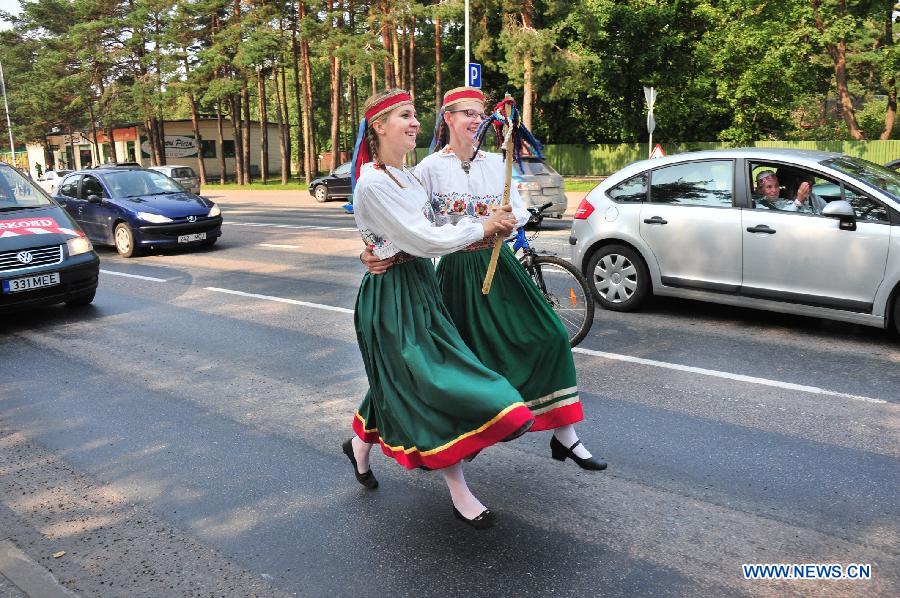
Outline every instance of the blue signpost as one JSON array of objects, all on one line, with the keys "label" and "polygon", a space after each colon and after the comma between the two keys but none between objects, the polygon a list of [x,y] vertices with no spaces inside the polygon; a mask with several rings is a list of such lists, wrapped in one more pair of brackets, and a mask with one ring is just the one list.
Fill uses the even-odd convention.
[{"label": "blue signpost", "polygon": [[472,87],[479,88],[482,86],[481,79],[481,65],[477,63],[469,63],[468,67],[467,78],[467,85]]}]

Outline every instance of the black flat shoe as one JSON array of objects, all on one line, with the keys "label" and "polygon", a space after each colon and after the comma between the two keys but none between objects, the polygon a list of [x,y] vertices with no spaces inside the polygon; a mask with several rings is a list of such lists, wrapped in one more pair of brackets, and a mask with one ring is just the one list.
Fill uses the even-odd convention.
[{"label": "black flat shoe", "polygon": [[461,514],[454,506],[453,509],[454,516],[458,519],[477,530],[482,530],[494,527],[495,519],[493,512],[488,509],[486,509],[479,515],[473,519],[468,519]]},{"label": "black flat shoe", "polygon": [[378,482],[370,468],[370,470],[365,473],[361,474],[358,471],[357,462],[353,453],[352,438],[341,445],[345,456],[346,454],[353,466],[353,472],[358,482],[368,489],[374,489],[378,487]]},{"label": "black flat shoe", "polygon": [[581,443],[580,439],[570,447],[567,448],[559,442],[555,436],[551,436],[550,446],[552,458],[559,461],[565,461],[566,458],[570,458],[583,469],[597,471],[601,471],[607,468],[607,463],[594,457],[586,458],[580,458],[574,454],[573,449]]}]

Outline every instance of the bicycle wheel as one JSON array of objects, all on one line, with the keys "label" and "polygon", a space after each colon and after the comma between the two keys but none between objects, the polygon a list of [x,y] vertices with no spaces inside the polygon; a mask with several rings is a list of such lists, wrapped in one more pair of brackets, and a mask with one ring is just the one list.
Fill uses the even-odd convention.
[{"label": "bicycle wheel", "polygon": [[527,262],[527,256],[520,259],[520,261],[543,294],[566,329],[569,336],[571,348],[577,346],[583,339],[592,326],[594,315],[594,301],[588,282],[569,262],[554,256],[538,255],[533,257],[531,268]]}]

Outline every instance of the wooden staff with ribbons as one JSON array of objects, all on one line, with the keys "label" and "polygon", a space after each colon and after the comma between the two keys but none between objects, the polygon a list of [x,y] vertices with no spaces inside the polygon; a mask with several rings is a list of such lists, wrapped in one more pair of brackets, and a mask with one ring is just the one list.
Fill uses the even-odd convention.
[{"label": "wooden staff with ribbons", "polygon": [[[480,125],[476,135],[477,144],[473,159],[480,148],[489,129],[494,128],[503,151],[505,162],[505,178],[503,195],[500,206],[504,206],[509,203],[513,161],[517,161],[522,171],[521,158],[522,151],[527,144],[529,151],[542,159],[541,145],[521,122],[521,118],[515,102],[511,95],[507,93],[502,101],[496,105],[492,114]],[[489,294],[499,258],[500,252],[504,243],[504,239],[498,238],[494,245],[482,289],[483,296]]]}]

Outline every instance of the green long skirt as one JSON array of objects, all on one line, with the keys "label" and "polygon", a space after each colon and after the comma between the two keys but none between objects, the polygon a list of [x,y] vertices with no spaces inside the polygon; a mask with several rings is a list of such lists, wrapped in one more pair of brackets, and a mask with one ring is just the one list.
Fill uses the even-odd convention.
[{"label": "green long skirt", "polygon": [[460,251],[442,258],[436,271],[444,302],[463,339],[482,363],[505,377],[519,391],[536,420],[530,431],[546,430],[581,421],[583,414],[577,388],[575,368],[566,330],[538,288],[509,248],[503,246],[490,293],[486,297],[481,291],[491,254],[491,248],[474,251]]},{"label": "green long skirt", "polygon": [[354,318],[358,340],[370,387],[353,420],[353,430],[365,442],[380,444],[384,453],[408,468],[440,469],[452,465],[490,445],[508,438],[533,423],[533,416],[516,390],[504,377],[482,364],[462,340],[443,304],[431,262],[426,259],[416,259],[395,265],[382,275],[365,274],[358,293]]}]

